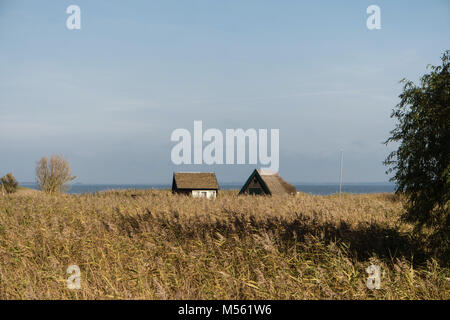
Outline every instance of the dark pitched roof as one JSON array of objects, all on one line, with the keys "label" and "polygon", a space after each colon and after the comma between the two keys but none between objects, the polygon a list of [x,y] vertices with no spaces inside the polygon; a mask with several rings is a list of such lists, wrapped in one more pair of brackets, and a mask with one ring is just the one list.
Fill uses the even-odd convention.
[{"label": "dark pitched roof", "polygon": [[240,194],[242,194],[252,179],[256,175],[258,179],[262,182],[262,186],[265,192],[273,195],[294,194],[296,193],[296,188],[292,185],[287,182],[283,179],[281,177],[278,173],[270,172],[271,171],[254,170],[247,181],[241,189]]},{"label": "dark pitched roof", "polygon": [[219,189],[219,186],[216,177],[215,173],[190,172],[174,172],[173,179],[173,187],[175,186],[179,189]]}]

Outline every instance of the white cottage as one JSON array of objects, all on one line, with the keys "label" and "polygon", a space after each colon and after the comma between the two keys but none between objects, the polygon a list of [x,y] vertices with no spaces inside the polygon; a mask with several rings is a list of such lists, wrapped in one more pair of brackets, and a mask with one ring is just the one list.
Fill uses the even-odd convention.
[{"label": "white cottage", "polygon": [[215,198],[218,194],[219,188],[215,173],[191,172],[174,172],[172,186],[172,192],[177,193],[189,195],[196,197]]}]

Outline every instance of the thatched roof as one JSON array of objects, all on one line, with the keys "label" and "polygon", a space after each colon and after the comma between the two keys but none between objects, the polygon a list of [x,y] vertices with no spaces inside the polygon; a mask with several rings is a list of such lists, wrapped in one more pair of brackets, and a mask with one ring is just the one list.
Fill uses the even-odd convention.
[{"label": "thatched roof", "polygon": [[287,182],[283,179],[281,177],[278,173],[270,172],[271,171],[254,170],[242,188],[240,194],[244,193],[247,187],[250,182],[255,176],[259,180],[261,185],[263,189],[266,194],[276,195],[291,194],[296,194],[296,188],[292,185]]},{"label": "thatched roof", "polygon": [[277,173],[270,172],[266,171],[257,170],[257,171],[269,190],[271,194],[295,194],[296,192],[296,188],[292,185],[287,182]]},{"label": "thatched roof", "polygon": [[215,173],[191,172],[174,172],[173,181],[173,188],[175,187],[178,189],[219,189],[219,186],[216,177]]}]

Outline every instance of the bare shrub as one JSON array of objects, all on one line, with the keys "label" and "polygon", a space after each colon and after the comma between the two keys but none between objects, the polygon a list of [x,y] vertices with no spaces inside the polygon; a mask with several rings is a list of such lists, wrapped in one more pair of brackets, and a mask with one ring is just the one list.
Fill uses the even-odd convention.
[{"label": "bare shrub", "polygon": [[70,186],[66,185],[77,177],[71,175],[71,169],[69,163],[61,156],[56,155],[52,155],[49,160],[45,157],[42,157],[38,163],[36,169],[36,181],[39,188],[43,191],[50,194],[55,193],[63,192],[67,191]]}]

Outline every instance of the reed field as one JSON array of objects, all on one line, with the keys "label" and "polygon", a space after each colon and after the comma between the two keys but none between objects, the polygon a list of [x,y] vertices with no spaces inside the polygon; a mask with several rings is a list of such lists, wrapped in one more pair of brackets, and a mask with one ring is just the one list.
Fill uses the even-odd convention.
[{"label": "reed field", "polygon": [[[0,196],[0,299],[450,299],[450,271],[448,262],[437,256],[424,237],[412,236],[412,227],[399,219],[402,210],[402,200],[391,194],[342,195],[318,196],[300,193],[295,196],[238,196],[236,191],[221,191],[216,200],[198,199],[173,194],[165,190],[127,190],[78,195],[48,195],[38,192]],[[381,266],[380,289],[371,290],[366,287],[366,268],[372,264]],[[66,272],[68,265],[79,265],[81,272],[81,290],[69,290],[65,282],[69,276]]]}]

